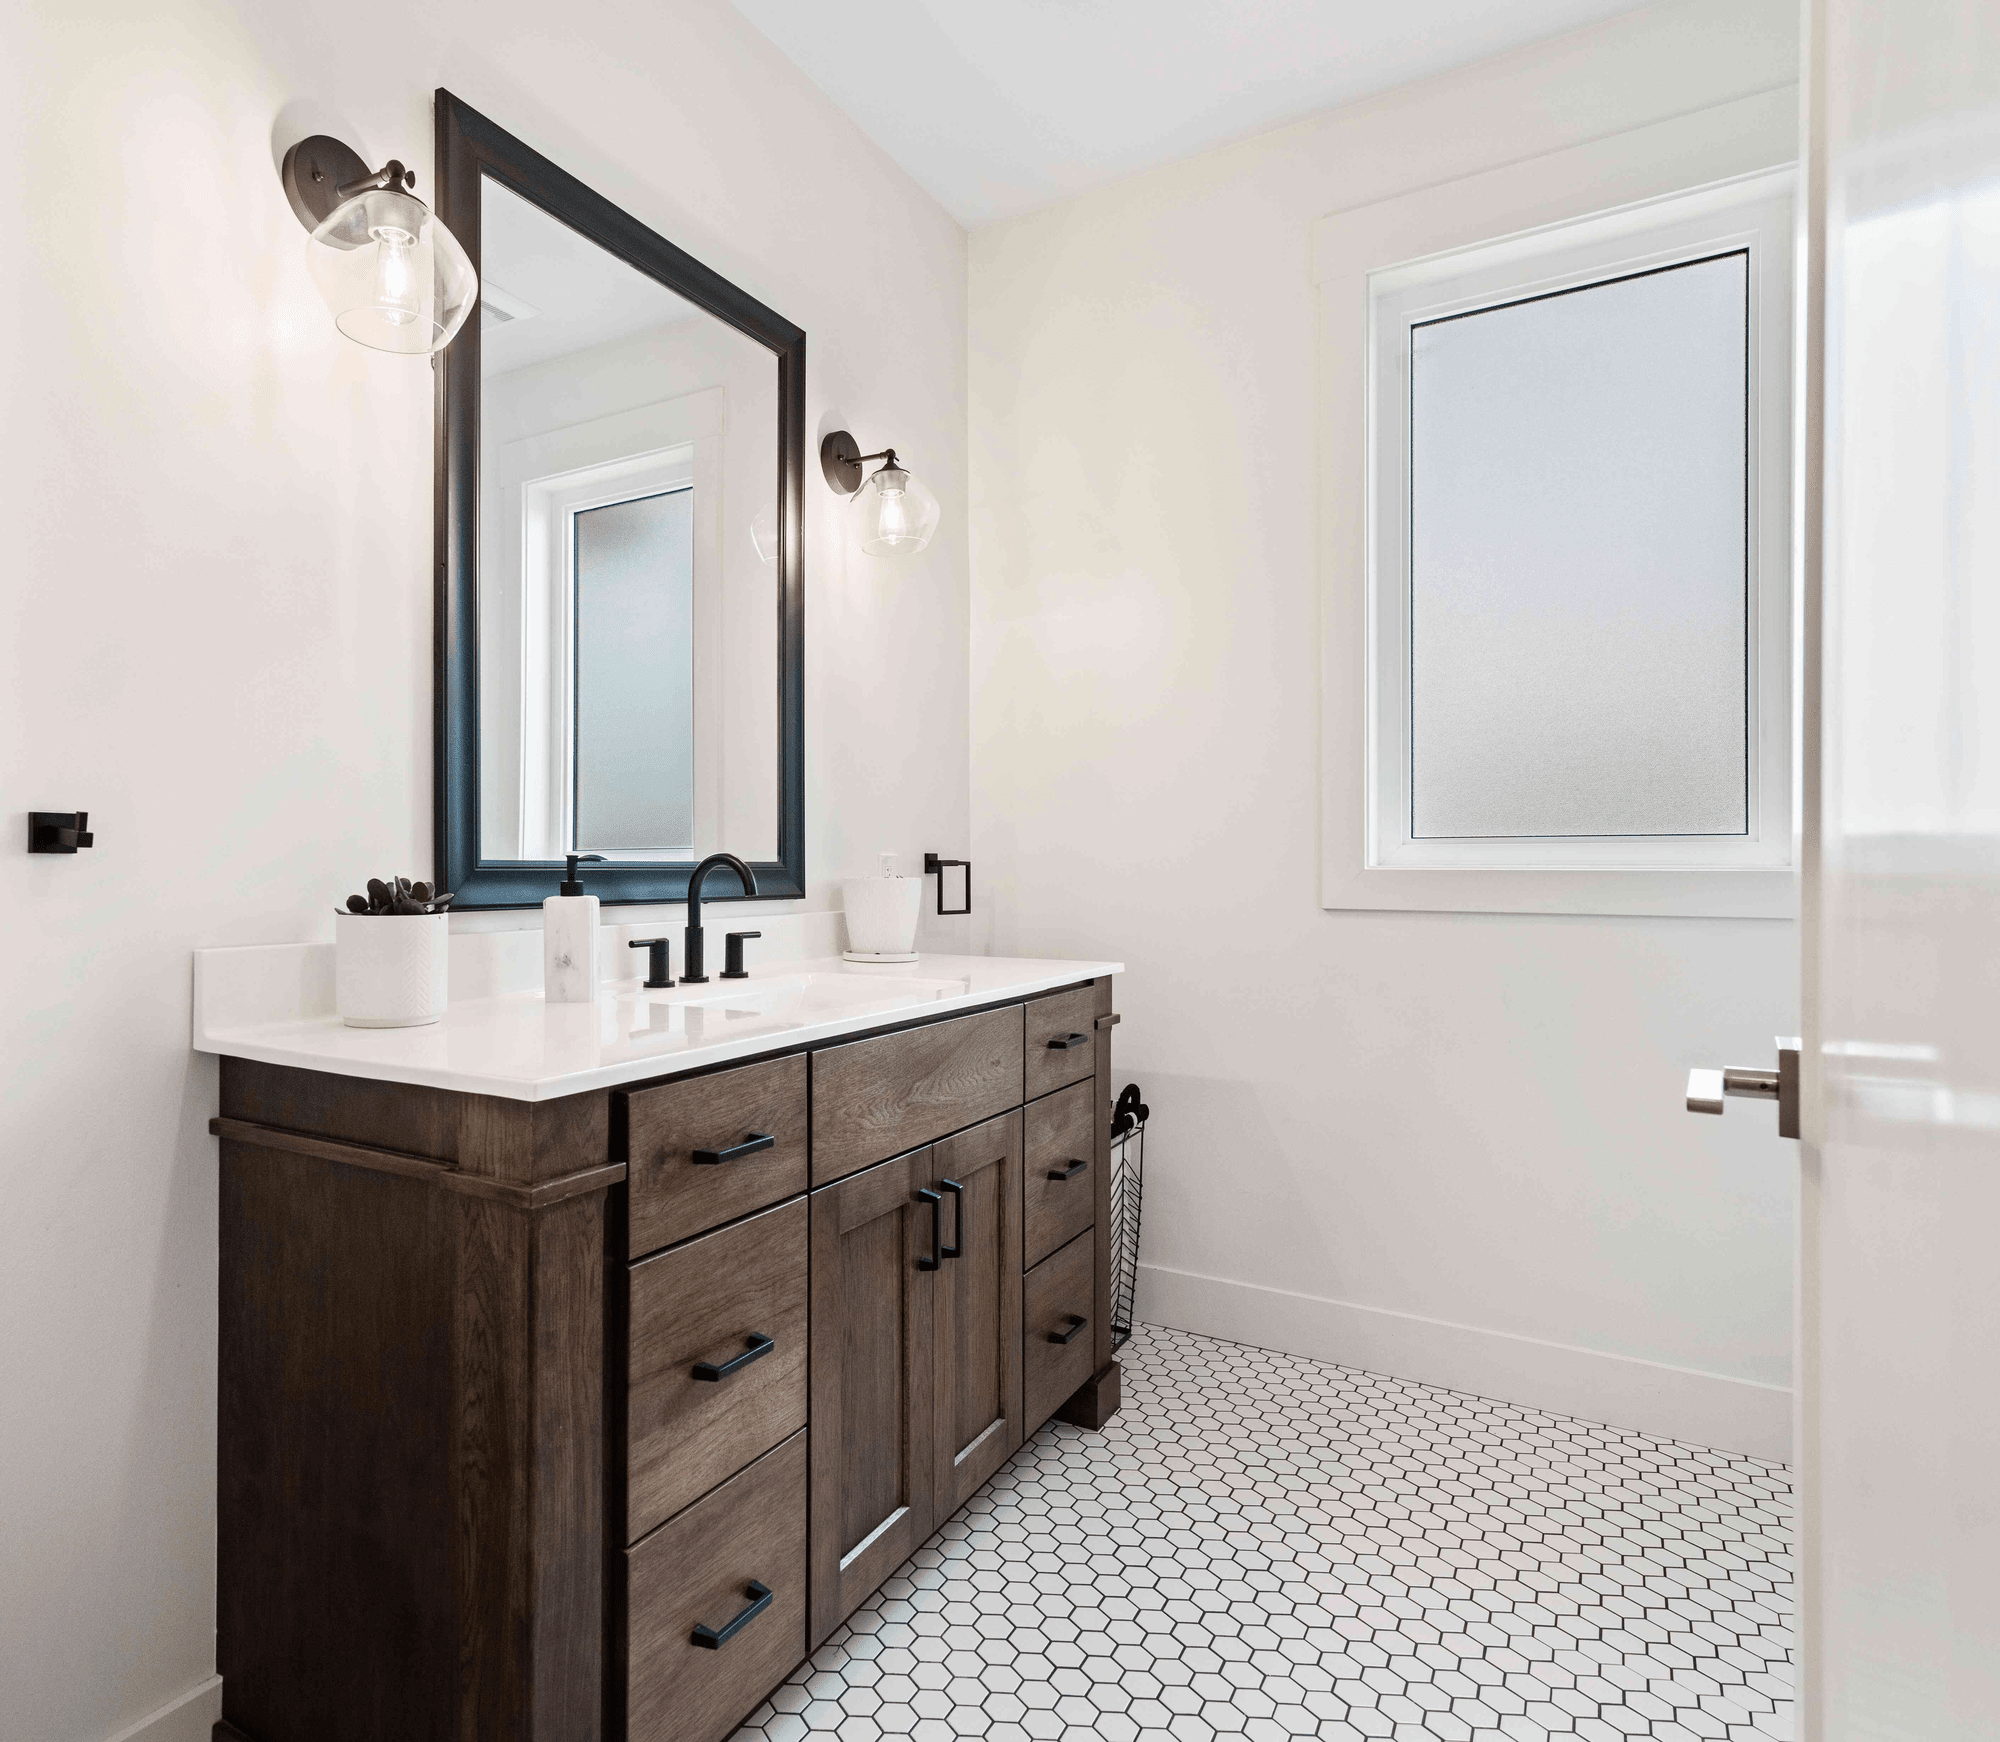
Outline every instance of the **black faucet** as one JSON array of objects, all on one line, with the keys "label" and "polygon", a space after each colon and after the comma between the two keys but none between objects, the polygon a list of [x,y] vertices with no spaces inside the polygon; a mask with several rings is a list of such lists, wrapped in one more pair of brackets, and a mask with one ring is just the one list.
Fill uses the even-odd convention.
[{"label": "black faucet", "polygon": [[688,912],[683,954],[684,973],[681,977],[682,984],[704,984],[708,979],[704,971],[703,934],[701,923],[701,893],[706,874],[721,865],[734,871],[741,881],[743,897],[754,897],[757,892],[754,876],[748,866],[733,854],[715,853],[702,860],[691,873],[686,897]]}]

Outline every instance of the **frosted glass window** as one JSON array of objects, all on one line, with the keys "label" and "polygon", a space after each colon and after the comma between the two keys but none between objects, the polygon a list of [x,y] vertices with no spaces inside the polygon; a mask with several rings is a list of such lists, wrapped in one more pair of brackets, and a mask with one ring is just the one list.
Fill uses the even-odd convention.
[{"label": "frosted glass window", "polygon": [[574,515],[575,633],[575,847],[584,851],[689,851],[693,840],[693,602],[692,491],[679,490],[580,511]]},{"label": "frosted glass window", "polygon": [[1423,322],[1409,329],[1409,828],[1412,839],[1743,835],[1749,829],[1748,252],[1736,252]]}]

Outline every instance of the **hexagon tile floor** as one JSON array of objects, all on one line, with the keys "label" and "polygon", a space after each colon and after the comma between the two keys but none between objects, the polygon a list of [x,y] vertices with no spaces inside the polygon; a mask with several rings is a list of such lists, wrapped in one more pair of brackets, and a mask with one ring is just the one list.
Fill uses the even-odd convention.
[{"label": "hexagon tile floor", "polygon": [[818,1731],[852,1742],[1110,1738],[1117,1742],[1389,1738],[1396,1742],[1540,1742],[1544,1739],[1764,1742],[1791,1736],[1789,1479],[1785,1467],[1296,1357],[1143,1325],[1122,1352],[1125,1407],[1101,1435],[1051,1423],[748,1721],[736,1742],[799,1742]]}]

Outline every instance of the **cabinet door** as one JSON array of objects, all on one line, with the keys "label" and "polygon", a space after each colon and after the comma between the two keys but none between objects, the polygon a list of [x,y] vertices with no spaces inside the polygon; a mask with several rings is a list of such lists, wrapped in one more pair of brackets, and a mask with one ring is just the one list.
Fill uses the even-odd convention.
[{"label": "cabinet door", "polygon": [[876,1165],[811,1194],[811,1475],[809,1648],[814,1647],[930,1535],[934,1520],[934,1378],[933,1329],[939,1217],[918,1192],[930,1190],[935,1170],[932,1149],[926,1148]]},{"label": "cabinet door", "polygon": [[1022,1115],[1018,1110],[935,1145],[933,1185],[944,1195],[945,1257],[936,1279],[935,1382],[935,1512],[939,1521],[953,1514],[1021,1443],[1021,1195]]}]

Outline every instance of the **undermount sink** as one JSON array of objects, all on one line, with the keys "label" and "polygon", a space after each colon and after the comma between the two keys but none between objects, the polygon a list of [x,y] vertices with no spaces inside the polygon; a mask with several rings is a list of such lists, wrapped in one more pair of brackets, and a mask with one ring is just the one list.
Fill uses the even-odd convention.
[{"label": "undermount sink", "polygon": [[964,979],[933,979],[871,973],[813,972],[765,979],[754,979],[712,991],[683,988],[671,997],[673,1003],[691,1008],[717,1008],[801,1020],[845,1014],[871,1007],[887,1007],[959,995],[968,989]]}]

